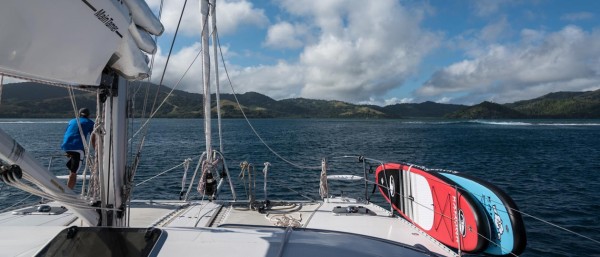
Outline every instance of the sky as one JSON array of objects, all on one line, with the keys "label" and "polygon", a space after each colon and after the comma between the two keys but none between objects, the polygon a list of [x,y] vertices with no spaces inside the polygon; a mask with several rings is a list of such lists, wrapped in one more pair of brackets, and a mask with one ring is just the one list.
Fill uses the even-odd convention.
[{"label": "sky", "polygon": [[[587,91],[600,89],[600,1],[502,0],[419,1],[373,0],[218,0],[216,16],[220,46],[225,63],[220,65],[219,75],[222,92],[231,92],[225,69],[236,93],[258,92],[277,100],[298,97],[328,100],[339,100],[357,104],[373,104],[382,106],[399,103],[418,103],[426,101],[471,105],[486,101],[506,103],[538,97],[551,92],[564,91]],[[163,84],[172,86],[181,80],[176,89],[200,93],[202,80],[200,60],[195,62],[187,74],[183,75],[199,52],[200,17],[198,0],[188,2],[164,78]],[[158,40],[158,49],[152,79],[155,83],[160,81],[184,0],[165,1],[161,18],[166,30]],[[150,6],[157,14],[161,0],[147,0]]]}]

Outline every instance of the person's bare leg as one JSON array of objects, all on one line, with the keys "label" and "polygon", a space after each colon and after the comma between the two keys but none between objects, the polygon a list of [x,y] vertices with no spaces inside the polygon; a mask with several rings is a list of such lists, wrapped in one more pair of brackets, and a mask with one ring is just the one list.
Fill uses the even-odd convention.
[{"label": "person's bare leg", "polygon": [[70,189],[74,189],[76,183],[76,179],[77,173],[71,172],[70,173],[70,174],[68,178],[67,185]]}]

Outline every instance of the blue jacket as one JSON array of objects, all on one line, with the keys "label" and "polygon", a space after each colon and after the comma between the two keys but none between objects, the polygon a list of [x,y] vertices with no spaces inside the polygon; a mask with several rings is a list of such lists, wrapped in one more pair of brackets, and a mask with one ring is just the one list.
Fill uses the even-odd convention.
[{"label": "blue jacket", "polygon": [[[83,141],[82,143],[81,137],[79,133],[79,130],[76,119],[70,120],[64,136],[63,141],[61,145],[62,150],[66,151],[77,150],[84,150]],[[81,124],[82,130],[84,134],[86,139],[90,134],[93,130],[94,126],[94,121],[91,120],[85,117],[80,117],[79,119]]]}]

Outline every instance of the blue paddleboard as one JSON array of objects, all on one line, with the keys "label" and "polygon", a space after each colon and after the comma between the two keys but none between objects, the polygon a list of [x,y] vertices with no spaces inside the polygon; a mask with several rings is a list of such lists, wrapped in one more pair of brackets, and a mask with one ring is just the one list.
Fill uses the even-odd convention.
[{"label": "blue paddleboard", "polygon": [[484,252],[493,255],[519,255],[524,251],[526,244],[526,237],[524,223],[516,205],[510,197],[500,189],[494,185],[490,183],[474,177],[459,173],[438,172],[453,181],[470,193],[481,203],[490,219],[492,226],[491,241]]}]

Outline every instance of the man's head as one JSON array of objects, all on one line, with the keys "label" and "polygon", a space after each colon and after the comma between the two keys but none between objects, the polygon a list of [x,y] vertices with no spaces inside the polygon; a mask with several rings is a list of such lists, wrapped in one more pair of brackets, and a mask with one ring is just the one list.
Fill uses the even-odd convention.
[{"label": "man's head", "polygon": [[81,108],[79,111],[80,118],[81,117],[86,117],[86,118],[88,117],[90,113],[88,109],[86,108]]}]

